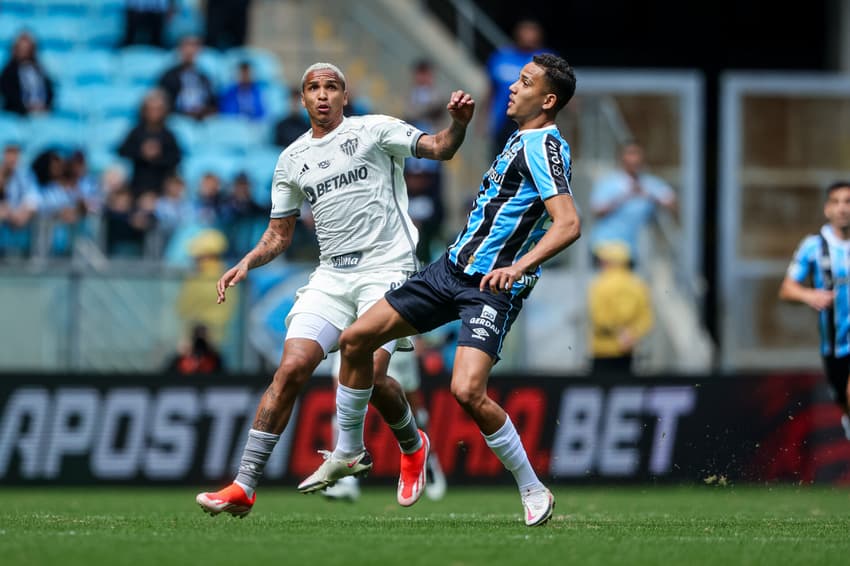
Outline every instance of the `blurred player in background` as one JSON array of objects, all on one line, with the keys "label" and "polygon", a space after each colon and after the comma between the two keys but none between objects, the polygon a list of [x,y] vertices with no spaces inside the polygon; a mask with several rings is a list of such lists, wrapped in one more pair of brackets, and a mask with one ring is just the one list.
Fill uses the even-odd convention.
[{"label": "blurred player in background", "polygon": [[[259,404],[234,483],[217,492],[198,493],[196,501],[207,513],[243,516],[250,512],[256,497],[254,493],[264,468],[291,415],[295,399],[322,359],[337,345],[340,333],[390,289],[400,285],[418,266],[415,255],[417,232],[407,213],[407,194],[403,178],[403,159],[412,156],[449,160],[461,145],[475,104],[469,95],[459,91],[453,93],[446,108],[452,118],[451,126],[431,136],[397,119],[379,115],[345,118],[342,110],[348,99],[344,73],[330,63],[315,63],[302,76],[302,101],[310,118],[311,129],[281,152],[273,178],[271,220],[259,243],[239,263],[224,274],[217,283],[218,303],[224,302],[227,289],[245,279],[249,270],[270,262],[289,247],[303,200],[310,202],[320,249],[320,264],[300,291],[286,321],[287,333],[281,363]],[[374,356],[376,382],[374,392],[340,386],[336,396],[367,404],[370,400],[393,430],[402,452],[398,499],[401,505],[413,505],[422,494],[428,447],[427,436],[420,431],[399,384],[386,376],[386,367],[397,342],[389,340]],[[321,491],[345,475],[363,475],[372,468],[371,456],[364,451],[346,449],[345,443],[335,455],[324,453],[331,472],[310,487],[310,491]],[[338,413],[337,422],[343,437],[362,446],[362,413]]]},{"label": "blurred player in background", "polygon": [[[362,421],[373,382],[372,353],[390,339],[426,332],[460,317],[462,323],[450,387],[457,401],[477,423],[487,443],[508,470],[512,472],[519,488],[528,527],[545,523],[551,517],[555,498],[535,474],[518,434],[506,412],[486,394],[489,374],[497,360],[505,337],[540,274],[540,265],[578,239],[581,226],[570,188],[570,152],[554,121],[575,91],[575,74],[565,59],[545,53],[523,67],[518,79],[512,85],[506,113],[519,126],[485,175],[467,225],[444,256],[390,292],[343,333],[339,342],[342,356],[339,390],[360,391],[361,397],[337,395],[337,415],[359,415],[360,431],[341,430],[335,453],[367,452],[362,442]],[[300,486],[307,485],[327,475],[329,470],[323,465]]]},{"label": "blurred player in background", "polygon": [[784,300],[801,302],[819,312],[819,328],[821,340],[821,351],[825,372],[836,401],[843,412],[841,421],[846,437],[850,440],[850,405],[847,400],[850,387],[850,286],[850,181],[837,181],[828,187],[824,212],[827,221],[816,235],[809,235],[799,245],[780,288],[779,297]]},{"label": "blurred player in background", "polygon": [[[418,356],[412,352],[398,352],[391,357],[387,372],[391,376],[401,385],[412,411],[421,430],[427,432],[429,416],[421,386],[421,374]],[[447,482],[436,453],[430,450],[426,463],[426,474],[425,495],[432,500],[439,500],[444,497],[447,487]],[[347,476],[342,478],[334,485],[321,492],[330,499],[341,499],[356,500],[360,494],[358,478],[352,476]],[[338,385],[338,379],[340,363],[339,352],[332,354],[334,368],[333,372],[334,386]],[[336,424],[334,420],[334,427],[336,431]]]}]

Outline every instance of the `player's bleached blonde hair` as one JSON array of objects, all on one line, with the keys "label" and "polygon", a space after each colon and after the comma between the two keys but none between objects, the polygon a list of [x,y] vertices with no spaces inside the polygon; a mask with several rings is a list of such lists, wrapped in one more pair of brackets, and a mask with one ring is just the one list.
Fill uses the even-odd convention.
[{"label": "player's bleached blonde hair", "polygon": [[346,80],[342,71],[334,64],[325,62],[316,62],[307,68],[302,76],[301,85],[303,91],[308,74],[314,71],[321,70],[329,70],[337,75],[342,84],[343,90],[346,88]]}]

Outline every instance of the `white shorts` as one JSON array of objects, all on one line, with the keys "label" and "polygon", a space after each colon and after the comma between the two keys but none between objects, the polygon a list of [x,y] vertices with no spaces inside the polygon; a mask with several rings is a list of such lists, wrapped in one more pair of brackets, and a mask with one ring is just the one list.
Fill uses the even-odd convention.
[{"label": "white shorts", "polygon": [[[307,284],[296,292],[296,300],[285,321],[287,328],[290,328],[293,317],[299,314],[311,314],[322,318],[341,331],[349,326],[376,302],[382,298],[387,291],[400,285],[408,278],[409,273],[401,271],[380,271],[360,273],[346,272],[326,266],[319,266],[311,275]],[[408,338],[398,340],[396,348],[400,350],[412,350],[412,343]],[[338,345],[334,345],[330,351],[336,350]]]}]

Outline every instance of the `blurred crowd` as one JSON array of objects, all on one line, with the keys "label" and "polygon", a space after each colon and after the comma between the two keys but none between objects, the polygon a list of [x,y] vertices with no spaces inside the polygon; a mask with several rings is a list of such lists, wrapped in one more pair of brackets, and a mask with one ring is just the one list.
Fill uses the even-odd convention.
[{"label": "blurred crowd", "polygon": [[[165,28],[181,3],[173,0],[127,0],[124,4],[125,33],[116,46],[86,45],[83,57],[93,64],[77,73],[43,63],[38,42],[40,19],[30,19],[31,29],[22,29],[11,41],[0,79],[0,145],[3,155],[0,177],[0,257],[68,257],[74,253],[76,242],[87,241],[108,257],[142,258],[190,267],[188,243],[203,228],[217,228],[227,237],[227,257],[241,256],[251,248],[267,224],[270,183],[278,153],[310,127],[300,102],[300,89],[283,81],[276,57],[259,49],[245,47],[248,0],[206,2],[205,36],[193,33],[183,35],[171,52],[164,50]],[[317,249],[308,215],[287,258],[314,260]],[[124,104],[141,85],[145,88],[138,106],[114,111],[106,108],[113,93]],[[120,76],[90,76],[100,55],[108,56]],[[77,52],[52,43],[47,58],[69,63]],[[368,104],[357,98],[347,109],[347,114],[368,112]],[[69,101],[72,94],[81,94],[75,108]]]}]

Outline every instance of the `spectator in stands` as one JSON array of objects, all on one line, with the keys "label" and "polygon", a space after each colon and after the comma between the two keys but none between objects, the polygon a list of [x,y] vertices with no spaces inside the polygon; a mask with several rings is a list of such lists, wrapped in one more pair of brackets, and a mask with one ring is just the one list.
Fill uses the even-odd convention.
[{"label": "spectator in stands", "polygon": [[[435,160],[406,158],[404,172],[409,198],[408,212],[419,231],[419,240],[417,248],[417,255],[424,264],[431,263],[434,240],[439,236],[444,218],[444,207],[442,199],[442,163]],[[426,132],[438,131],[438,121],[443,117],[445,96],[436,89],[433,65],[427,60],[419,60],[412,66],[412,83],[405,111],[405,119],[413,125]]]},{"label": "spectator in stands", "polygon": [[349,91],[348,102],[343,108],[343,113],[345,117],[358,116],[366,115],[372,113],[371,105],[368,99],[357,94],[355,87],[349,86]]},{"label": "spectator in stands", "polygon": [[217,227],[222,226],[225,214],[225,198],[222,189],[222,180],[218,175],[212,172],[207,172],[201,176],[194,205],[195,211],[195,218],[201,225],[209,227]]},{"label": "spectator in stands", "polygon": [[185,183],[182,178],[176,175],[170,175],[164,182],[163,194],[157,200],[155,212],[158,228],[162,234],[163,238],[167,241],[174,232],[182,225],[188,224],[194,220],[195,212],[193,205],[185,196]]},{"label": "spectator in stands", "polygon": [[310,129],[310,124],[301,102],[301,90],[292,88],[289,92],[289,111],[287,116],[278,122],[275,128],[274,144],[282,148],[286,148],[296,139]]},{"label": "spectator in stands", "polygon": [[251,0],[207,0],[206,5],[206,29],[205,42],[207,46],[223,50],[244,45],[246,41],[248,22],[248,14]]},{"label": "spectator in stands", "polygon": [[161,90],[152,90],[144,99],[140,113],[140,121],[129,133],[119,148],[119,154],[131,160],[133,164],[133,170],[130,188],[133,194],[137,196],[148,191],[161,194],[165,178],[173,174],[181,158],[181,152],[175,137],[165,124],[168,108],[166,96]]},{"label": "spectator in stands", "polygon": [[125,36],[122,42],[122,47],[136,44],[151,45],[163,48],[163,31],[168,20],[173,15],[175,7],[175,0],[125,0]]},{"label": "spectator in stands", "polygon": [[510,94],[509,88],[517,79],[523,66],[530,62],[534,55],[547,51],[543,47],[544,34],[542,26],[537,21],[526,19],[518,22],[513,29],[514,44],[503,47],[494,52],[487,61],[487,70],[489,78],[489,90],[485,107],[488,111],[488,133],[492,143],[491,153],[500,154],[510,134],[516,129],[515,124],[507,118],[506,111]]},{"label": "spectator in stands", "polygon": [[216,112],[216,99],[210,79],[196,64],[196,60],[201,48],[200,40],[195,36],[186,36],[181,40],[179,48],[179,63],[165,72],[159,80],[158,84],[165,92],[169,98],[170,108],[175,112],[189,116],[199,120]]},{"label": "spectator in stands", "polygon": [[436,87],[433,64],[427,58],[415,62],[412,68],[411,86],[404,115],[406,120],[426,131],[437,131],[438,120],[443,119],[445,110],[445,97]]},{"label": "spectator in stands", "polygon": [[676,207],[676,198],[673,189],[662,179],[644,172],[644,151],[636,142],[628,142],[621,149],[621,169],[601,178],[593,187],[591,194],[591,208],[595,219],[591,234],[591,246],[610,241],[619,241],[627,243],[633,262],[639,258],[638,252],[638,243],[642,229],[648,225],[659,207],[675,213]]},{"label": "spectator in stands", "polygon": [[47,239],[40,243],[39,249],[47,253],[62,255],[70,253],[74,236],[81,220],[85,217],[86,209],[82,195],[78,191],[78,185],[70,174],[69,162],[56,150],[48,149],[40,154],[34,159],[32,167],[38,189],[38,216],[44,224],[44,230],[40,232],[40,236]]},{"label": "spectator in stands", "polygon": [[646,284],[630,270],[629,246],[622,242],[608,242],[594,248],[595,258],[601,268],[590,284],[589,291],[590,338],[594,372],[627,375],[632,371],[633,352],[638,343],[652,329],[653,319],[650,295]]},{"label": "spectator in stands", "polygon": [[104,217],[104,222],[106,234],[106,250],[108,255],[112,257],[140,257],[144,254],[146,235],[156,227],[155,207],[156,201],[152,192],[143,193],[137,200],[135,205],[133,194],[127,188],[118,188],[108,194]]},{"label": "spectator in stands", "polygon": [[238,307],[238,300],[232,305],[218,305],[214,302],[209,301],[209,291],[210,285],[214,286],[223,269],[227,267],[223,260],[223,255],[227,252],[228,242],[223,233],[214,229],[204,229],[189,241],[189,251],[194,260],[194,273],[185,280],[178,296],[176,306],[178,315],[187,327],[201,324],[207,329],[210,343],[217,345],[223,342],[231,319]]},{"label": "spectator in stands", "polygon": [[167,364],[166,370],[172,372],[184,375],[199,375],[219,373],[225,370],[221,354],[209,340],[207,336],[207,329],[203,324],[198,324],[193,327],[189,344],[180,345],[178,352]]},{"label": "spectator in stands", "polygon": [[49,111],[52,106],[53,98],[53,88],[51,80],[38,60],[36,42],[31,34],[24,32],[17,36],[12,46],[10,58],[0,74],[0,94],[3,99],[3,110],[23,115]]},{"label": "spectator in stands", "polygon": [[253,78],[252,68],[249,61],[241,61],[238,66],[238,77],[237,82],[226,88],[219,100],[219,110],[221,114],[237,115],[249,118],[253,120],[260,120],[265,117],[265,113],[260,86]]},{"label": "spectator in stands", "polygon": [[37,196],[31,175],[19,167],[20,153],[20,147],[15,144],[9,144],[4,147],[0,169],[0,256],[9,254],[18,255],[23,255],[28,251],[30,242],[29,225],[37,210]]},{"label": "spectator in stands", "polygon": [[74,192],[79,195],[82,203],[87,214],[97,214],[101,211],[103,204],[103,193],[97,180],[93,176],[89,174],[87,160],[84,152],[80,150],[74,150],[66,161],[66,175],[67,183],[74,187]]},{"label": "spectator in stands", "polygon": [[316,235],[315,222],[311,209],[306,200],[301,207],[300,214],[295,223],[293,232],[292,243],[284,252],[284,258],[290,262],[294,262],[315,263],[319,257],[319,253],[318,240]]},{"label": "spectator in stands", "polygon": [[253,248],[256,241],[256,233],[265,229],[268,216],[268,209],[255,201],[252,194],[250,179],[243,171],[234,178],[230,192],[225,199],[223,214],[224,225],[231,248],[231,256],[242,257]]}]

